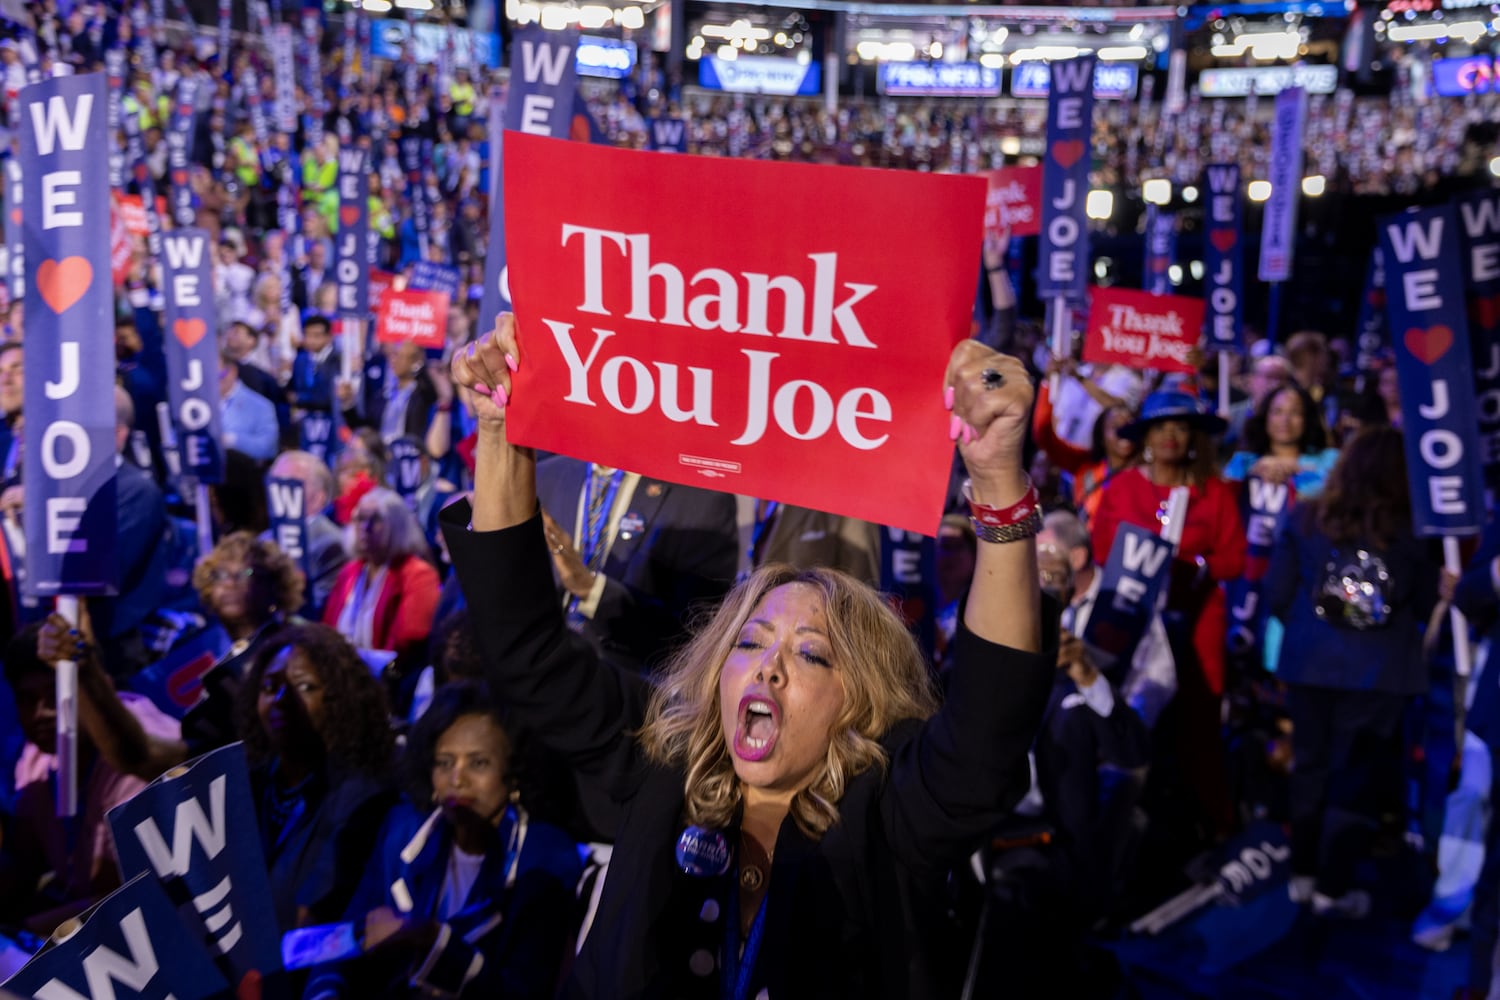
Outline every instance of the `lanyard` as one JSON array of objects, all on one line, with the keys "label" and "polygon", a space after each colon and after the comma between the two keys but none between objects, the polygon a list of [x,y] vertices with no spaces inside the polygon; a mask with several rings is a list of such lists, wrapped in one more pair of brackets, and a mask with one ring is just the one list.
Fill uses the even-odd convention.
[{"label": "lanyard", "polygon": [[622,470],[616,470],[612,473],[606,491],[602,497],[595,523],[590,530],[589,515],[593,508],[593,491],[596,478],[591,468],[585,482],[583,505],[583,537],[582,557],[586,566],[596,568],[596,557],[601,556],[602,544],[612,512],[616,495],[624,474]]},{"label": "lanyard", "polygon": [[745,942],[742,955],[739,948],[739,880],[732,878],[729,905],[725,923],[726,928],[720,992],[721,1000],[747,1000],[764,932],[768,894],[762,900]]},{"label": "lanyard", "polygon": [[756,565],[761,542],[775,517],[779,509],[779,502],[773,501],[765,501],[763,511],[758,502],[756,515],[753,527],[749,555],[752,572]]}]

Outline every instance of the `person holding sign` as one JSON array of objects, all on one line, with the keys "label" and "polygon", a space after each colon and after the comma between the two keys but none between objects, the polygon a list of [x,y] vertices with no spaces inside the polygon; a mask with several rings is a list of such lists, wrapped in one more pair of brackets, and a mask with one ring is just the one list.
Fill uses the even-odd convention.
[{"label": "person holding sign", "polygon": [[1219,736],[1220,700],[1224,690],[1228,610],[1220,583],[1239,577],[1245,569],[1246,539],[1234,491],[1215,472],[1214,436],[1224,431],[1225,421],[1211,413],[1203,401],[1179,391],[1159,391],[1146,398],[1139,418],[1120,430],[1121,437],[1142,442],[1141,464],[1114,477],[1106,488],[1091,526],[1095,552],[1109,552],[1120,524],[1131,524],[1165,534],[1172,526],[1166,523],[1168,504],[1173,488],[1188,489],[1188,505],[1177,546],[1163,615],[1177,665],[1178,693],[1173,707],[1178,754],[1211,830],[1226,834],[1232,823],[1232,806],[1225,786]]},{"label": "person holding sign", "polygon": [[1297,506],[1278,540],[1264,586],[1268,607],[1287,627],[1277,674],[1287,685],[1287,705],[1293,725],[1294,766],[1290,781],[1293,878],[1289,888],[1294,902],[1311,903],[1316,913],[1358,917],[1369,912],[1369,895],[1353,886],[1354,868],[1377,828],[1383,778],[1401,773],[1399,759],[1391,753],[1408,700],[1430,689],[1420,635],[1437,602],[1440,563],[1412,530],[1412,508],[1401,431],[1373,427],[1360,433],[1346,445],[1319,500]]},{"label": "person holding sign", "polygon": [[1319,494],[1340,452],[1328,446],[1328,435],[1317,405],[1308,391],[1296,382],[1286,382],[1263,399],[1245,425],[1244,450],[1235,452],[1225,467],[1224,478],[1233,481],[1242,481],[1251,474],[1273,484],[1290,483],[1299,498],[1306,499]]},{"label": "person holding sign", "polygon": [[507,412],[520,406],[547,406],[547,399],[514,399],[511,372],[525,365],[526,353],[510,317],[453,359],[454,384],[480,389],[474,501],[451,505],[440,521],[471,606],[490,684],[518,721],[571,761],[585,793],[615,805],[597,821],[614,843],[614,858],[591,931],[572,971],[569,996],[936,996],[943,978],[962,968],[927,931],[940,927],[945,873],[968,857],[1030,785],[1026,753],[1037,731],[1056,669],[1056,612],[1043,616],[1034,541],[1041,519],[1034,490],[1021,470],[1033,388],[1022,364],[966,339],[954,349],[941,390],[961,426],[960,450],[972,478],[968,493],[981,540],[944,705],[938,708],[921,653],[901,620],[873,590],[833,571],[764,567],[734,589],[654,684],[603,665],[586,642],[569,631],[551,585],[551,559],[538,510],[535,454],[507,440]]}]

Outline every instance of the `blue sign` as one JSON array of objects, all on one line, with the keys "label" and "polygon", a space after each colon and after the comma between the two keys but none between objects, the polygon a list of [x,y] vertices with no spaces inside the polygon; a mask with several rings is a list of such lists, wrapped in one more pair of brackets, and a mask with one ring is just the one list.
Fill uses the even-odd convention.
[{"label": "blue sign", "polygon": [[195,225],[196,217],[190,171],[190,158],[198,83],[195,77],[184,75],[179,82],[166,136],[168,174],[169,214],[177,228]]},{"label": "blue sign", "polygon": [[1205,171],[1203,188],[1206,193],[1204,250],[1205,334],[1209,348],[1220,351],[1244,351],[1243,304],[1242,202],[1239,165],[1234,163],[1209,164]]},{"label": "blue sign", "polygon": [[338,450],[338,442],[336,428],[338,406],[336,395],[330,402],[330,410],[326,412],[315,410],[308,410],[299,421],[299,442],[301,450],[307,451],[325,463],[331,466]]},{"label": "blue sign", "polygon": [[[1097,99],[1116,100],[1127,100],[1134,97],[1138,86],[1139,71],[1138,66],[1132,63],[1097,63],[1094,74],[1093,94]],[[1011,73],[1011,96],[1017,98],[1045,98],[1049,96],[1051,83],[1049,63],[1041,61],[1026,61],[1013,66]]]},{"label": "blue sign", "polygon": [[1095,61],[1091,55],[1051,63],[1052,84],[1048,109],[1046,151],[1043,163],[1042,224],[1037,293],[1043,297],[1082,300],[1086,292],[1089,255],[1088,222],[1086,211],[1091,155],[1093,93],[1090,85]]},{"label": "blue sign", "polygon": [[[300,480],[292,478],[269,478],[267,482],[271,537],[281,551],[289,558],[296,562],[310,587],[312,580],[307,520],[305,484]],[[326,416],[319,414],[326,421],[331,423]]]},{"label": "blue sign", "polygon": [[1463,270],[1459,214],[1451,204],[1393,216],[1381,221],[1379,231],[1387,268],[1387,307],[1398,376],[1414,526],[1418,536],[1479,534],[1485,517],[1481,461],[1473,433],[1477,421],[1468,326],[1462,282]]},{"label": "blue sign", "polygon": [[1231,623],[1227,638],[1228,651],[1233,655],[1248,657],[1260,649],[1267,615],[1262,600],[1262,588],[1275,542],[1293,505],[1295,494],[1291,481],[1275,484],[1252,474],[1246,478],[1241,503],[1242,518],[1246,528],[1247,554],[1245,570],[1240,578],[1230,582],[1227,587]]},{"label": "blue sign", "polygon": [[212,625],[172,648],[165,656],[132,675],[127,683],[128,690],[149,698],[159,709],[180,721],[201,698],[203,678],[231,648],[231,640],[222,628]]},{"label": "blue sign", "polygon": [[24,192],[19,159],[13,155],[6,155],[3,160],[4,176],[4,238],[7,250],[7,272],[5,276],[11,300],[18,301],[25,297],[25,245],[21,209]]},{"label": "blue sign", "polygon": [[[411,23],[383,18],[374,22],[369,41],[372,56],[398,63],[408,50],[416,65],[434,65],[448,44],[447,33],[450,29],[446,25],[424,22]],[[498,32],[457,30],[457,44],[452,48],[456,66],[471,66],[475,60],[485,67],[498,68],[500,64],[500,38]],[[470,17],[478,11],[471,8]]]},{"label": "blue sign", "polygon": [[576,54],[576,72],[580,75],[618,79],[628,78],[635,69],[637,61],[637,48],[635,42],[594,36],[584,35],[578,39]]},{"label": "blue sign", "polygon": [[687,125],[684,119],[676,117],[661,117],[648,119],[648,139],[651,149],[658,151],[666,151],[683,153],[687,152]]},{"label": "blue sign", "polygon": [[1469,300],[1470,333],[1478,429],[1478,445],[1487,483],[1492,487],[1500,487],[1500,192],[1490,190],[1476,193],[1460,200],[1457,206],[1463,233],[1463,255]]},{"label": "blue sign", "polygon": [[[191,928],[187,939],[204,942],[228,980],[238,985],[248,977],[266,977],[280,971],[280,933],[272,901],[243,744],[235,743],[211,752],[170,771],[109,812],[108,819],[122,876],[129,879],[144,873],[155,878],[178,907],[179,919]],[[191,948],[173,950],[173,961]]]},{"label": "blue sign", "polygon": [[735,93],[758,94],[774,96],[816,96],[821,93],[821,73],[818,61],[800,62],[793,58],[769,56],[742,56],[733,60],[705,57],[699,61],[699,85],[705,89]]},{"label": "blue sign", "polygon": [[1149,204],[1146,215],[1146,241],[1144,289],[1154,295],[1165,295],[1171,293],[1170,269],[1175,259],[1177,236],[1175,213],[1168,212],[1153,204]]},{"label": "blue sign", "polygon": [[936,622],[938,607],[936,538],[886,526],[881,533],[881,592],[894,599],[894,606],[916,637],[920,647],[931,661],[934,655],[937,629]]},{"label": "blue sign", "polygon": [[1387,324],[1384,255],[1377,245],[1371,252],[1357,321],[1356,366],[1361,371],[1368,371],[1388,345],[1389,332]]},{"label": "blue sign", "polygon": [[883,63],[878,67],[877,92],[889,96],[938,96],[997,97],[1001,88],[1001,71],[976,63],[910,62],[906,63]]},{"label": "blue sign", "polygon": [[117,573],[115,463],[114,349],[105,76],[101,73],[51,78],[23,89],[20,96],[24,250],[33,285],[25,299],[24,392],[27,414],[23,451],[28,594],[35,596],[114,593]]},{"label": "blue sign", "polygon": [[430,222],[424,166],[428,159],[424,157],[423,140],[419,135],[406,135],[400,139],[398,148],[401,167],[406,179],[406,191],[411,207],[413,225],[416,231],[423,257],[426,253]]},{"label": "blue sign", "polygon": [[338,155],[338,176],[339,221],[335,247],[335,279],[337,294],[337,309],[340,316],[365,319],[370,312],[368,275],[369,241],[369,167],[367,151],[361,148],[341,148]]},{"label": "blue sign", "polygon": [[1102,575],[1099,594],[1081,638],[1087,645],[1112,657],[1117,664],[1128,663],[1157,611],[1158,597],[1170,573],[1174,545],[1161,537],[1136,525],[1120,524]]},{"label": "blue sign", "polygon": [[531,134],[564,138],[569,136],[576,86],[576,59],[577,33],[548,31],[536,24],[516,30],[513,36],[509,91],[504,120],[507,128]]},{"label": "blue sign", "polygon": [[490,223],[484,267],[483,292],[477,334],[487,333],[492,329],[499,314],[510,309],[505,240],[503,184],[503,136],[505,116],[505,106],[497,87],[490,90],[488,132],[490,147],[488,202]]},{"label": "blue sign", "polygon": [[109,94],[107,108],[107,127],[110,138],[109,165],[110,185],[112,189],[123,190],[126,181],[124,153],[118,142],[121,119],[121,107],[126,77],[126,52],[121,48],[113,47],[105,52],[105,70]]},{"label": "blue sign", "polygon": [[133,114],[123,116],[124,130],[126,138],[126,152],[125,156],[129,178],[134,182],[146,218],[148,233],[147,242],[148,252],[153,259],[159,259],[161,251],[160,235],[162,228],[156,201],[155,183],[145,158],[144,141],[140,126],[140,116]]},{"label": "blue sign", "polygon": [[1440,96],[1463,96],[1493,92],[1495,88],[1495,72],[1494,61],[1490,55],[1477,55],[1463,58],[1433,59],[1431,66],[1431,79],[1433,91]]},{"label": "blue sign", "polygon": [[457,298],[461,284],[461,275],[458,269],[430,261],[419,261],[413,267],[408,284],[410,289],[438,291],[452,298]]},{"label": "blue sign", "polygon": [[[1,986],[10,995],[25,997],[80,998],[130,997],[135,1000],[203,1000],[232,994],[229,985],[201,948],[183,946],[187,930],[158,881],[145,874],[129,880],[86,915],[82,925],[73,935],[41,952]],[[253,813],[249,830],[256,831]]]},{"label": "blue sign", "polygon": [[165,290],[165,351],[167,360],[169,401],[179,444],[182,471],[205,483],[219,483],[223,476],[220,424],[219,358],[210,239],[204,229],[184,228],[163,234]]},{"label": "blue sign", "polygon": [[413,437],[403,437],[391,442],[388,478],[391,486],[410,507],[415,507],[415,497],[423,482],[421,463],[424,453],[423,445]]}]

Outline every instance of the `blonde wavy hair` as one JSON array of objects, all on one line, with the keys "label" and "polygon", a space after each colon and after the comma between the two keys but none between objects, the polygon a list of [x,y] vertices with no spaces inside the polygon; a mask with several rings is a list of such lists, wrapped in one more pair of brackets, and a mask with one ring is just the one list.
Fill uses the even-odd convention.
[{"label": "blonde wavy hair", "polygon": [[812,781],[792,798],[791,815],[805,835],[819,840],[838,819],[838,804],[851,780],[872,766],[885,767],[889,760],[879,741],[901,720],[929,718],[937,709],[937,695],[920,649],[897,613],[877,592],[844,573],[820,568],[799,570],[784,564],[766,565],[733,589],[659,673],[639,737],[649,760],[684,769],[687,822],[721,830],[738,821],[743,795],[721,721],[719,687],[724,664],[753,610],[770,591],[793,582],[810,586],[821,595],[832,656],[844,689],[844,708],[833,724],[825,759]]}]

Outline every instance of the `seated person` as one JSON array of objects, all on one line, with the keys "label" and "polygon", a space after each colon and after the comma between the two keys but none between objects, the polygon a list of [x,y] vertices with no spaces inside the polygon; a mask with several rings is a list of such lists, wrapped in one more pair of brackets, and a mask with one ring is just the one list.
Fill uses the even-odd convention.
[{"label": "seated person", "polygon": [[411,783],[411,803],[400,804],[385,821],[375,855],[349,911],[365,955],[313,972],[305,997],[397,998],[430,991],[457,997],[552,998],[576,923],[574,888],[582,871],[576,846],[561,830],[529,817],[521,792],[518,750],[483,686],[467,680],[439,688],[431,707],[411,732],[405,763]]},{"label": "seated person", "polygon": [[[27,742],[16,768],[17,798],[14,820],[5,827],[3,861],[0,867],[0,923],[24,922],[28,930],[43,936],[50,935],[57,925],[93,905],[121,884],[106,821],[108,812],[146,787],[144,781],[118,769],[102,756],[86,728],[78,734],[78,817],[72,829],[55,812],[56,678],[53,668],[37,654],[40,625],[32,625],[11,639],[4,656],[4,676],[15,695],[21,727]],[[112,696],[138,727],[160,740],[177,740],[177,723],[141,696],[123,692]],[[102,684],[110,684],[95,655],[92,662]],[[40,881],[46,872],[55,876],[43,887]],[[75,638],[72,656],[81,652]]]},{"label": "seated person", "polygon": [[62,617],[54,614],[41,629],[37,655],[50,664],[74,655],[75,637],[86,641],[85,654],[79,657],[80,726],[111,767],[149,781],[175,765],[238,739],[234,714],[238,690],[259,648],[289,617],[283,610],[300,606],[303,588],[301,572],[272,543],[238,531],[225,537],[194,570],[193,581],[204,609],[229,634],[230,648],[203,677],[203,690],[198,702],[187,712],[180,729],[163,736],[142,725],[113,688],[92,653],[93,632],[86,615],[75,632]]}]

